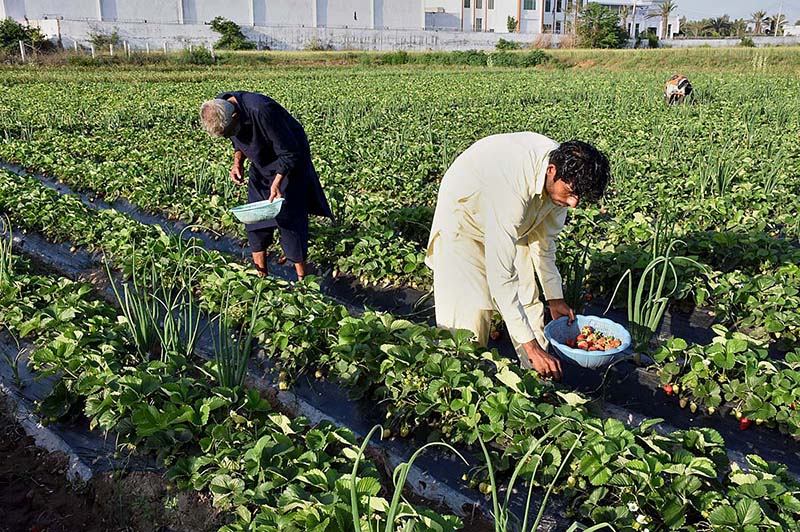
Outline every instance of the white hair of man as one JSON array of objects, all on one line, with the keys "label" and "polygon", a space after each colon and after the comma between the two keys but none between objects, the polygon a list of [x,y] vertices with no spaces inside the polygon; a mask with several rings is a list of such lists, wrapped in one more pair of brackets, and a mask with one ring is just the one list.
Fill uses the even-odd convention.
[{"label": "white hair of man", "polygon": [[213,99],[203,103],[200,108],[200,117],[203,128],[214,137],[222,137],[231,126],[235,118],[236,107],[230,102],[223,99]]}]

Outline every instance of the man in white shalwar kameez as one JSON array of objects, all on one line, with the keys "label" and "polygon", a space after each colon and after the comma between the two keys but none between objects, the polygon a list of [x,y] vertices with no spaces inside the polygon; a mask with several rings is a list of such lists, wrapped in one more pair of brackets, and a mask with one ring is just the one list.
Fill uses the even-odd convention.
[{"label": "man in white shalwar kameez", "polygon": [[433,270],[436,319],[438,326],[452,330],[465,329],[472,331],[483,346],[487,344],[493,311],[497,310],[502,315],[523,367],[535,369],[541,376],[560,379],[562,372],[559,360],[547,353],[547,342],[544,336],[544,305],[540,300],[536,276],[541,284],[553,320],[565,315],[574,320],[574,312],[563,300],[562,280],[556,265],[556,239],[565,223],[568,207],[576,207],[579,201],[597,201],[602,195],[610,177],[608,159],[591,145],[576,141],[561,144],[536,133],[525,132],[495,135],[479,140],[458,157],[448,170],[441,183],[426,255],[426,264]]}]

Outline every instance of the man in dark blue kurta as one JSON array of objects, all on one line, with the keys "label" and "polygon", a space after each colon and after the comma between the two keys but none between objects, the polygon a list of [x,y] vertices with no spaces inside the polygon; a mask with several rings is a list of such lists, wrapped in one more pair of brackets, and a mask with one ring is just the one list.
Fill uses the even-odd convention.
[{"label": "man in dark blue kurta", "polygon": [[223,93],[201,107],[201,119],[206,130],[213,135],[230,138],[234,148],[234,162],[230,174],[231,179],[238,184],[244,184],[244,159],[251,161],[248,185],[248,203],[285,198],[280,212],[276,219],[246,225],[254,263],[261,276],[267,274],[266,251],[273,241],[275,228],[279,229],[281,245],[285,258],[293,262],[299,279],[305,277],[305,263],[308,255],[309,215],[333,217],[312,162],[308,140],[302,125],[275,101],[264,95],[241,91]]}]

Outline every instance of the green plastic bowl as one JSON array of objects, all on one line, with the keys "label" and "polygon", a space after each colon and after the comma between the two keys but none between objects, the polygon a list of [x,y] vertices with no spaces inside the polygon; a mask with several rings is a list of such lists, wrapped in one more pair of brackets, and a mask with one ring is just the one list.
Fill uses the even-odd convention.
[{"label": "green plastic bowl", "polygon": [[279,198],[271,202],[267,200],[247,204],[231,209],[231,211],[236,217],[240,221],[246,224],[251,224],[273,219],[278,215],[284,202],[284,198]]}]

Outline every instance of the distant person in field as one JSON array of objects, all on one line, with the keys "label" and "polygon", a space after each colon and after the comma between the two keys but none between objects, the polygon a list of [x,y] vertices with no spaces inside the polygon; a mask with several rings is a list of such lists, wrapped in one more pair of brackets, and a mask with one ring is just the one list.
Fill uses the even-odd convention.
[{"label": "distant person in field", "polygon": [[553,320],[567,315],[571,323],[576,315],[563,299],[562,279],[556,265],[556,239],[565,224],[568,208],[577,206],[579,202],[593,203],[601,198],[610,179],[609,161],[599,150],[578,140],[560,144],[540,134],[524,132],[489,136],[476,142],[456,159],[442,178],[426,254],[426,263],[433,271],[436,324],[451,330],[466,329],[472,331],[481,345],[487,344],[494,310],[502,315],[523,367],[536,370],[542,377],[560,379],[562,370],[559,360],[547,353],[548,345],[544,335],[544,306],[540,300],[536,279],[541,283]]},{"label": "distant person in field", "polygon": [[668,104],[673,105],[682,104],[687,98],[691,99],[693,88],[687,77],[678,73],[669,78],[665,84],[664,93],[665,100]]},{"label": "distant person in field", "polygon": [[278,262],[292,261],[299,280],[305,277],[309,242],[309,214],[333,217],[312,162],[308,140],[302,125],[285,109],[269,97],[255,93],[237,91],[219,94],[215,99],[204,102],[199,110],[203,127],[211,136],[230,138],[234,149],[234,159],[230,177],[237,185],[245,185],[244,161],[249,159],[248,203],[284,198],[284,203],[276,219],[245,225],[255,267],[261,277],[267,275],[267,251],[274,241],[276,227],[279,231],[279,242],[284,255]]}]

